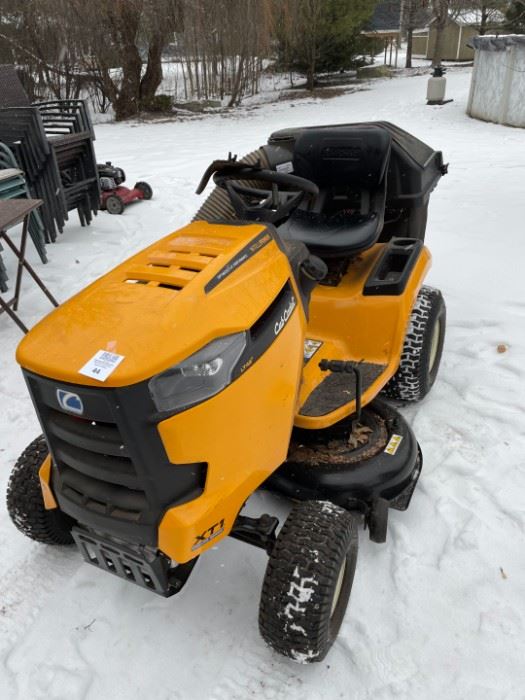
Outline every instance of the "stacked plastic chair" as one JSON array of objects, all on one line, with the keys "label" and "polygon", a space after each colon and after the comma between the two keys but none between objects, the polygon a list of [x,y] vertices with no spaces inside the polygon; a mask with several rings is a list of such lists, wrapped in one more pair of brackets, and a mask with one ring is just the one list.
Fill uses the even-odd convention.
[{"label": "stacked plastic chair", "polygon": [[[0,143],[0,199],[25,198],[30,198],[30,194],[21,169],[20,169],[12,151],[5,144]],[[31,213],[29,221],[29,235],[33,242],[42,262],[47,262],[45,246],[45,231],[42,219],[39,212],[36,210]]]},{"label": "stacked plastic chair", "polygon": [[14,66],[0,66],[0,140],[11,149],[24,173],[31,195],[44,201],[41,211],[47,243],[56,240],[58,232],[62,232],[69,212],[76,209],[82,225],[88,225],[100,207],[100,191],[93,142],[95,137],[93,127],[85,103],[81,100],[59,100],[30,104]]}]

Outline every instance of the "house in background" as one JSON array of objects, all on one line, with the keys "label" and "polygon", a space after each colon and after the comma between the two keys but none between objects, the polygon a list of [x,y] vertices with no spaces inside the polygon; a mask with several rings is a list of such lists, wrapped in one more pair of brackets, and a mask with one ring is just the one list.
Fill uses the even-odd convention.
[{"label": "house in background", "polygon": [[397,67],[398,59],[398,50],[400,42],[400,26],[401,0],[382,0],[377,3],[373,15],[361,33],[366,37],[382,41],[384,48],[384,64]]},{"label": "house in background", "polygon": [[[385,65],[397,67],[398,63],[398,50],[406,32],[406,25],[404,33],[401,27],[403,23],[403,2],[399,0],[380,0],[376,5],[373,15],[362,33],[365,36],[381,41],[384,47],[384,61]],[[415,13],[415,22],[417,27],[425,28],[430,19],[429,9],[421,7]]]},{"label": "house in background", "polygon": [[[482,20],[481,11],[476,9],[450,14],[447,24],[444,30],[443,53],[442,59],[448,61],[469,61],[474,59],[474,50],[466,44],[474,37],[479,35]],[[437,32],[434,26],[434,21],[430,21],[429,26],[424,29],[414,31],[413,38],[413,55],[429,59],[433,58]],[[505,18],[500,11],[491,11],[488,22],[484,28],[491,33],[497,33],[499,28],[503,25]]]}]

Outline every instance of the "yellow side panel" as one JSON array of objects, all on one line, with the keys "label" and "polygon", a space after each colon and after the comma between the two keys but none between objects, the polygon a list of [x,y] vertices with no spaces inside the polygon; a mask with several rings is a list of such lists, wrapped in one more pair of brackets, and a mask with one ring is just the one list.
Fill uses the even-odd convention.
[{"label": "yellow side panel", "polygon": [[39,470],[39,478],[44,502],[44,506],[46,510],[56,509],[58,506],[53,494],[50,486],[51,468],[51,458],[49,454],[42,464]]},{"label": "yellow side panel", "polygon": [[304,316],[298,306],[287,324],[264,354],[234,382],[216,397],[166,420],[159,424],[159,431],[170,461],[174,463],[208,462],[208,471],[204,494],[194,501],[168,510],[159,526],[159,549],[178,562],[185,562],[201,553],[228,534],[244,502],[253,492],[286,458],[296,404],[303,359]]},{"label": "yellow side panel", "polygon": [[[378,295],[364,296],[362,291],[367,279],[383,250],[384,244],[377,244],[352,262],[346,275],[337,287],[319,285],[313,291],[310,306],[310,316],[306,334],[307,338],[323,341],[323,345],[305,366],[299,401],[299,409],[303,405],[310,394],[328,374],[320,370],[319,361],[324,358],[332,360],[362,361],[384,365],[385,369],[363,394],[363,405],[372,400],[397,370],[399,363],[408,320],[419,290],[430,266],[431,258],[429,251],[424,246],[404,291],[401,295]],[[351,401],[330,414],[314,417],[297,414],[294,425],[302,428],[319,429],[332,425],[355,411],[355,401]]]}]

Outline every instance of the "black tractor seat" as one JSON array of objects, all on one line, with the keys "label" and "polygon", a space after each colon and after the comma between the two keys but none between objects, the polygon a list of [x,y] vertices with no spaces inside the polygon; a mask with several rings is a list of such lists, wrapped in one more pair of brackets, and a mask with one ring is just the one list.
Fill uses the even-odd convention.
[{"label": "black tractor seat", "polygon": [[378,239],[383,227],[386,196],[386,179],[391,147],[391,136],[386,130],[378,126],[345,126],[339,127],[304,130],[296,139],[293,154],[293,173],[317,183],[320,191],[315,201],[296,210],[278,229],[282,239],[303,242],[313,254],[323,257],[338,257],[354,255],[371,247]]},{"label": "black tractor seat", "polygon": [[304,243],[312,253],[321,257],[335,257],[343,255],[351,255],[367,249],[375,243],[379,235],[378,230],[379,216],[374,212],[367,215],[339,212],[330,215],[299,209],[279,228],[279,233],[285,240],[296,241]]}]

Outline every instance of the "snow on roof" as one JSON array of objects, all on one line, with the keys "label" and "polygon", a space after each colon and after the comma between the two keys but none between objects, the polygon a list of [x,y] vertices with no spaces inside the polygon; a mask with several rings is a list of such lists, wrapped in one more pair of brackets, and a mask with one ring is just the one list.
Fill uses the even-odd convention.
[{"label": "snow on roof", "polygon": [[[477,25],[481,24],[482,18],[482,11],[479,9],[472,9],[470,10],[464,10],[457,13],[450,11],[449,14],[450,18],[459,25],[468,26]],[[488,10],[487,23],[490,25],[503,23],[505,20],[503,13],[495,9]]]},{"label": "snow on roof", "polygon": [[[457,11],[451,10],[449,12],[449,19],[456,24],[463,26],[480,26],[482,19],[482,12],[478,9],[472,9],[470,10]],[[498,10],[489,8],[486,23],[488,27],[502,24],[506,21],[504,14]],[[428,24],[432,24],[436,20],[433,17]]]}]

